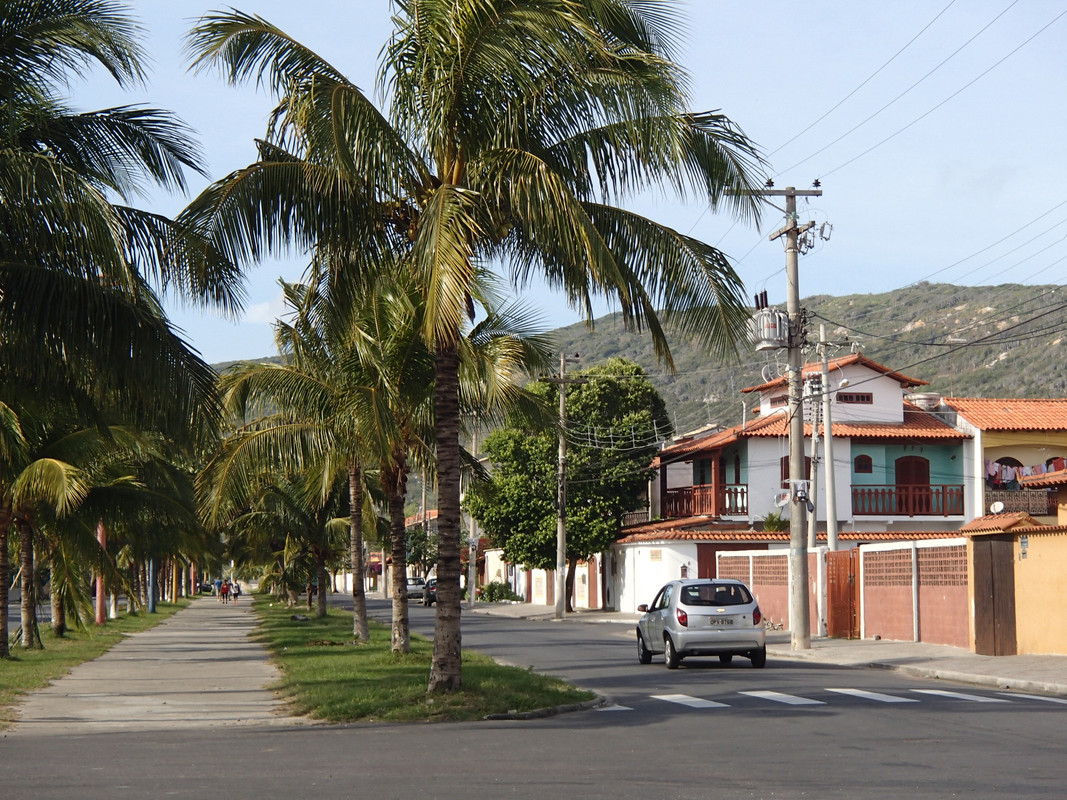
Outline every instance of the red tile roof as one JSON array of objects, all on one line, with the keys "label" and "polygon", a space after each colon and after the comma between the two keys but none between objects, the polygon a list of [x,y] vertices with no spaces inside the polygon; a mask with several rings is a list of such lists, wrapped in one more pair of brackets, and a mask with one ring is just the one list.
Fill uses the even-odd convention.
[{"label": "red tile roof", "polygon": [[989,431],[1056,430],[1067,431],[1067,398],[1041,399],[1001,399],[945,398],[944,402],[966,420],[982,430]]},{"label": "red tile roof", "polygon": [[[828,361],[828,367],[830,371],[855,364],[860,364],[872,370],[897,380],[902,386],[909,387],[928,385],[927,381],[909,377],[894,371],[866,357],[861,353],[852,353],[852,354]],[[784,386],[788,380],[783,376],[771,381],[760,385],[741,389],[743,393],[763,391],[779,386]],[[808,363],[803,366],[802,370],[803,374],[820,373],[822,368],[821,363]]]},{"label": "red tile roof", "polygon": [[[922,411],[911,404],[904,402],[905,422],[897,424],[884,422],[835,422],[832,427],[835,438],[849,438],[867,440],[932,440],[939,441],[968,439],[972,437],[955,429],[936,416]],[[675,461],[692,453],[712,451],[746,438],[788,437],[788,416],[784,413],[774,413],[747,423],[705,436],[683,441],[665,448],[659,454],[657,464]],[[805,437],[811,437],[811,424],[804,424]]]},{"label": "red tile roof", "polygon": [[1061,486],[1067,484],[1067,469],[1063,469],[1038,475],[1022,476],[1018,478],[1020,484],[1028,488],[1049,488]]},{"label": "red tile roof", "polygon": [[1025,512],[1010,512],[1012,513],[993,514],[980,517],[961,527],[960,533],[972,536],[1005,533],[1017,534],[1028,533],[1052,533],[1067,532],[1067,525],[1044,525],[1038,522]]},{"label": "red tile roof", "polygon": [[[790,543],[789,531],[773,532],[742,529],[685,527],[699,525],[693,517],[682,520],[663,521],[670,523],[684,523],[660,527],[664,523],[654,523],[640,526],[640,530],[633,528],[627,529],[627,533],[616,541],[617,544],[631,544],[673,541]],[[954,531],[901,531],[897,532],[881,531],[845,531],[837,533],[839,541],[864,543],[873,542],[888,542],[952,538],[959,535]],[[816,540],[824,545],[827,540],[826,532],[817,532]]]}]

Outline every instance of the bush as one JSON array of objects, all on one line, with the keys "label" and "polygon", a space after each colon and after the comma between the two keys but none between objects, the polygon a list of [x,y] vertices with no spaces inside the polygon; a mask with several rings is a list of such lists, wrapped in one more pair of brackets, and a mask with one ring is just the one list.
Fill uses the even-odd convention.
[{"label": "bush", "polygon": [[495,581],[481,587],[480,598],[485,602],[517,601],[521,601],[523,598],[515,593],[507,582]]}]

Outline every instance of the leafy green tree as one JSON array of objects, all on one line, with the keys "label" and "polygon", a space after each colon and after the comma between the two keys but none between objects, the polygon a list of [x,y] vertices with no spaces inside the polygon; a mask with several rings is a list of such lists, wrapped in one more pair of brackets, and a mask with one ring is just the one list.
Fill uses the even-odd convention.
[{"label": "leafy green tree", "polygon": [[[602,365],[573,374],[583,382],[566,386],[567,485],[566,490],[567,548],[568,567],[566,592],[568,609],[572,609],[574,570],[578,561],[607,550],[617,537],[623,514],[641,506],[640,496],[654,473],[650,466],[660,443],[671,435],[672,429],[664,402],[640,366],[623,358],[614,358]],[[496,545],[502,547],[508,560],[530,568],[555,569],[557,540],[558,428],[531,429],[525,420],[513,419],[511,425],[490,435],[485,446],[494,468],[489,480],[468,490],[466,505]],[[547,407],[555,401],[556,389],[552,385],[536,385]]]},{"label": "leafy green tree", "polygon": [[385,49],[380,81],[392,104],[387,118],[362,91],[329,63],[261,18],[235,11],[210,13],[195,26],[189,41],[196,66],[220,65],[232,83],[255,79],[270,87],[278,101],[260,161],[221,180],[194,202],[182,218],[235,262],[248,263],[275,245],[337,247],[347,256],[339,281],[381,269],[383,253],[401,253],[425,294],[424,338],[435,358],[434,413],[438,502],[438,601],[429,691],[448,691],[461,686],[460,589],[460,346],[464,325],[482,296],[487,265],[501,263],[520,288],[537,274],[562,290],[573,305],[590,315],[594,296],[607,296],[617,303],[628,325],[649,329],[660,355],[670,362],[664,325],[670,323],[726,353],[746,329],[748,314],[740,280],[724,255],[711,246],[620,208],[616,203],[662,183],[745,216],[755,216],[761,163],[755,148],[726,116],[688,109],[687,75],[671,60],[681,25],[668,2],[534,0],[396,0],[395,33]]}]

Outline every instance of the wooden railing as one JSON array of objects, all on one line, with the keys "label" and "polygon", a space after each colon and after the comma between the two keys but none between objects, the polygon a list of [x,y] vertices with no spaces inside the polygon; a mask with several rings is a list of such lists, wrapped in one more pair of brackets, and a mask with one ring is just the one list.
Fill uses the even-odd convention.
[{"label": "wooden railing", "polygon": [[852,487],[852,504],[853,514],[859,516],[939,516],[960,515],[964,514],[964,487],[960,485],[864,485]]},{"label": "wooden railing", "polygon": [[622,517],[622,526],[624,527],[650,522],[650,513],[648,508],[643,508],[635,511],[625,512]]},{"label": "wooden railing", "polygon": [[1057,516],[1058,512],[1057,494],[1043,489],[1039,490],[1024,490],[1011,491],[1005,490],[986,490],[984,497],[984,513],[988,513],[993,503],[1000,502],[1004,505],[1003,512],[1024,512],[1034,516]]},{"label": "wooden railing", "polygon": [[679,518],[698,515],[727,516],[747,516],[748,512],[747,496],[748,492],[747,484],[729,484],[721,486],[701,485],[668,489],[663,500],[663,517],[668,518]]}]

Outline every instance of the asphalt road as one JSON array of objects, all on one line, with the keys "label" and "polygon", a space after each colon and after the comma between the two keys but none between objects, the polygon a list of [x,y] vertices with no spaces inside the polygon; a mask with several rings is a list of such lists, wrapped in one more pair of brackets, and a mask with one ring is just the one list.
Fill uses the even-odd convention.
[{"label": "asphalt road", "polygon": [[[906,677],[891,672],[829,667],[809,662],[772,660],[760,671],[741,659],[725,668],[715,660],[687,660],[679,670],[667,672],[661,661],[638,666],[628,626],[547,623],[467,614],[464,620],[464,645],[521,666],[533,666],[609,695],[614,702],[603,710],[566,714],[539,720],[423,725],[369,725],[186,730],[182,731],[0,740],[0,784],[5,798],[54,797],[103,798],[224,795],[228,798],[344,797],[467,800],[474,798],[758,798],[993,798],[1061,798],[1067,779],[1067,704]],[[412,605],[412,629],[429,632],[434,612]],[[387,615],[386,604],[374,601],[371,613]]]}]

